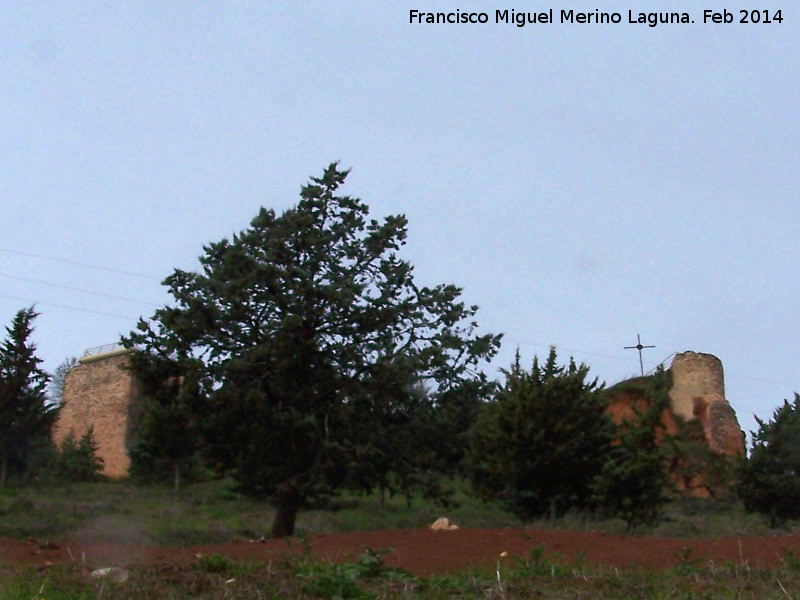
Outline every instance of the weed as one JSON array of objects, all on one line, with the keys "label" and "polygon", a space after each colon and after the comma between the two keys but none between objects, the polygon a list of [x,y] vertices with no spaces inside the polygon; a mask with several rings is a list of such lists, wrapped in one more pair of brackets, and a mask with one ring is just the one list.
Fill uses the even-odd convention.
[{"label": "weed", "polygon": [[796,550],[789,548],[783,548],[783,556],[781,561],[786,569],[795,575],[800,575],[800,555]]},{"label": "weed", "polygon": [[[784,566],[779,572],[742,569],[733,564],[701,566],[688,554],[680,553],[693,570],[688,577],[683,564],[663,574],[641,569],[616,570],[594,564],[584,559],[579,572],[547,555],[543,548],[538,548],[523,562],[510,568],[503,562],[500,576],[488,569],[417,578],[388,567],[376,558],[383,553],[367,549],[358,561],[338,565],[303,557],[276,570],[265,564],[238,564],[225,558],[212,556],[199,560],[194,568],[186,570],[172,566],[132,567],[129,582],[113,586],[89,579],[77,567],[52,567],[45,573],[28,569],[15,574],[0,571],[0,600],[52,600],[112,598],[123,600],[146,598],[181,600],[197,597],[251,599],[308,597],[325,599],[420,598],[439,600],[462,598],[469,600],[536,598],[542,600],[559,600],[563,598],[607,600],[630,597],[645,600],[694,599],[794,598],[800,596],[800,577]],[[793,564],[794,555],[790,552],[788,564]],[[530,566],[537,565],[537,575]]]},{"label": "weed", "polygon": [[512,569],[508,575],[508,579],[527,579],[548,576],[552,579],[563,576],[570,572],[570,567],[562,563],[558,554],[546,554],[546,545],[542,543],[532,548],[526,555],[514,559]]},{"label": "weed", "polygon": [[378,575],[383,571],[384,565],[383,555],[392,551],[390,550],[380,550],[376,551],[365,545],[365,551],[361,556],[359,562],[361,569],[361,575],[367,577],[374,577]]},{"label": "weed", "polygon": [[208,556],[199,556],[197,564],[197,569],[208,573],[227,573],[233,568],[234,564],[229,558],[216,554]]},{"label": "weed", "polygon": [[326,569],[316,570],[304,576],[305,580],[303,587],[305,592],[327,599],[337,599],[360,598],[364,596],[357,582],[358,578],[358,571],[350,566],[337,565]]},{"label": "weed", "polygon": [[673,552],[672,554],[679,560],[679,564],[675,569],[676,572],[682,575],[694,574],[698,572],[701,561],[700,559],[691,557],[692,548],[688,547],[684,547],[680,552]]}]

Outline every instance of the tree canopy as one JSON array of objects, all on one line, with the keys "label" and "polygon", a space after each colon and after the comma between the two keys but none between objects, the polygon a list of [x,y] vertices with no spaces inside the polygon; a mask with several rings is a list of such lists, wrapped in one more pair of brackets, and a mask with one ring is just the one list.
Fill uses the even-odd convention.
[{"label": "tree canopy", "polygon": [[380,444],[374,435],[365,435],[361,421],[391,423],[417,402],[420,383],[433,387],[429,401],[480,376],[480,363],[496,354],[501,336],[477,333],[476,308],[460,301],[461,289],[453,285],[419,286],[414,279],[412,266],[397,255],[407,238],[407,218],[398,214],[381,220],[369,219],[369,208],[359,199],[337,193],[349,173],[333,164],[301,189],[299,204],[279,215],[263,207],[245,231],[203,247],[200,272],[177,270],[165,280],[174,303],[156,311],[150,322],[143,320],[124,342],[130,347],[174,361],[200,360],[203,369],[198,382],[209,404],[202,415],[203,445],[213,464],[231,473],[247,493],[274,497],[279,507],[272,533],[277,536],[291,534],[301,502],[330,493],[347,483],[365,443]]}]

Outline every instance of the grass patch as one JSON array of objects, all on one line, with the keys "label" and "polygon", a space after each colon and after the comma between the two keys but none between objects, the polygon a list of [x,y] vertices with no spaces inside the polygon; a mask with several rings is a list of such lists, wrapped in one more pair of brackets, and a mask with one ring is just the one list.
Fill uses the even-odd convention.
[{"label": "grass patch", "polygon": [[[119,583],[91,578],[83,566],[50,567],[43,571],[29,569],[16,573],[0,565],[0,600],[49,600],[93,598],[442,598],[546,598],[791,598],[800,597],[800,553],[786,550],[779,568],[771,571],[754,569],[745,564],[709,564],[686,554],[671,571],[619,570],[590,563],[579,556],[565,560],[538,545],[525,556],[498,560],[497,567],[422,578],[385,566],[382,552],[367,549],[359,560],[341,565],[318,561],[306,551],[265,564],[240,564],[218,555],[200,557],[195,564],[185,568],[172,565],[132,566],[129,580]],[[267,503],[239,496],[227,480],[189,485],[175,497],[169,488],[117,482],[33,486],[0,490],[0,535],[21,538],[31,535],[42,539],[174,546],[259,538],[269,533],[275,510]],[[624,521],[598,519],[587,513],[572,513],[557,519],[523,523],[510,514],[468,495],[463,487],[455,486],[454,505],[446,510],[422,499],[388,498],[381,507],[377,496],[344,495],[322,508],[301,511],[297,526],[299,538],[319,533],[424,527],[440,516],[446,516],[463,527],[497,527],[520,526],[581,531],[625,532]],[[774,531],[760,518],[746,514],[738,504],[685,498],[669,505],[661,523],[644,534],[685,538],[760,535],[800,531],[796,522]]]},{"label": "grass patch", "polygon": [[[115,542],[151,546],[174,546],[224,542],[236,539],[256,539],[269,536],[275,512],[270,503],[244,497],[235,492],[231,481],[219,480],[186,486],[176,497],[168,487],[134,485],[126,482],[84,483],[8,488],[0,492],[0,536],[19,538],[32,537],[57,541],[73,540],[83,543]],[[626,524],[618,519],[603,519],[589,513],[570,513],[552,521],[546,518],[525,523],[497,506],[470,496],[464,486],[455,483],[451,506],[445,509],[419,497],[410,501],[400,496],[389,497],[382,506],[377,495],[341,495],[323,508],[309,508],[299,512],[296,535],[309,537],[320,533],[417,528],[425,527],[439,517],[446,516],[461,527],[522,527],[625,534]],[[774,530],[762,517],[746,514],[739,503],[686,498],[667,505],[663,518],[656,526],[638,533],[657,536],[686,538],[751,536],[800,532],[797,521]]]},{"label": "grass patch", "polygon": [[312,560],[308,555],[291,556],[278,563],[237,564],[224,557],[203,557],[192,567],[132,567],[128,581],[117,583],[93,578],[77,567],[52,567],[45,573],[29,570],[13,575],[1,574],[0,600],[50,600],[110,597],[122,599],[159,598],[171,599],[212,598],[264,599],[269,598],[346,598],[514,599],[521,598],[560,599],[572,598],[615,599],[628,597],[642,599],[685,598],[794,598],[800,596],[800,576],[793,562],[771,571],[753,569],[734,564],[706,565],[690,562],[663,573],[644,570],[617,570],[580,561],[564,561],[536,547],[530,554],[493,569],[472,570],[445,576],[417,577],[383,565],[381,554],[367,550],[358,561],[336,564]]},{"label": "grass patch", "polygon": [[[83,543],[113,542],[161,546],[192,545],[268,537],[275,513],[274,507],[267,502],[244,497],[235,492],[231,481],[221,480],[188,485],[176,497],[168,487],[134,485],[126,482],[82,483],[27,487],[23,489],[6,489],[0,496],[0,536],[17,538],[34,537],[41,539],[64,540],[70,539]],[[296,525],[296,535],[309,536],[321,533],[425,527],[444,514],[461,526],[478,527],[522,526],[522,522],[509,513],[470,496],[458,486],[453,497],[454,505],[446,510],[420,498],[409,501],[399,496],[387,498],[382,507],[377,495],[343,494],[324,508],[311,508],[300,511]]]},{"label": "grass patch", "polygon": [[446,516],[461,527],[521,527],[524,523],[511,513],[494,504],[488,503],[469,495],[463,485],[455,484],[450,507],[444,508],[422,498],[407,499],[397,495],[386,499],[382,507],[377,493],[369,495],[345,495],[336,499],[326,510],[310,510],[301,512],[297,527],[299,532],[306,535],[313,535],[319,533],[395,529],[408,529],[426,527],[439,517]]}]

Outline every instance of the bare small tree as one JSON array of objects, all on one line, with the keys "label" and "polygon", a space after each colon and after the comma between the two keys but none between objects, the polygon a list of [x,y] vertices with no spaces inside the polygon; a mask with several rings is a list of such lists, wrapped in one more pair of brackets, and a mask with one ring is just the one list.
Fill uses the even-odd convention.
[{"label": "bare small tree", "polygon": [[52,406],[59,407],[63,404],[63,395],[66,376],[77,364],[79,360],[75,357],[69,357],[59,364],[52,376],[47,391],[47,403]]}]

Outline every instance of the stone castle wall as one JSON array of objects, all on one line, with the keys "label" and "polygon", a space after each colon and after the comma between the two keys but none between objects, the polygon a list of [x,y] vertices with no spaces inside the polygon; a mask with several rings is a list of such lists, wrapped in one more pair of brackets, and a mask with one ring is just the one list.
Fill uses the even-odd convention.
[{"label": "stone castle wall", "polygon": [[132,373],[125,368],[128,364],[128,351],[121,349],[83,359],[66,375],[63,396],[63,404],[53,431],[54,442],[59,446],[70,436],[77,440],[84,436],[90,427],[94,426],[94,438],[98,445],[98,454],[105,462],[103,474],[109,477],[116,478],[126,477],[131,463],[128,451],[135,415],[140,408],[137,387]]}]

